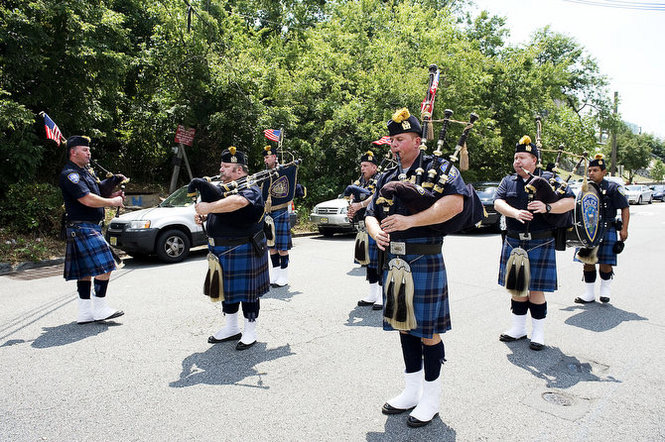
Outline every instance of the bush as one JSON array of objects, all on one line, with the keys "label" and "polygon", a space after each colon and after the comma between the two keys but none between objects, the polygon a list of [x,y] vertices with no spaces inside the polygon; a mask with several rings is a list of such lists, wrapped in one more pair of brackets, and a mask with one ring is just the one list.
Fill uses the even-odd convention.
[{"label": "bush", "polygon": [[47,183],[40,184],[20,182],[10,185],[4,199],[0,204],[0,222],[7,230],[23,233],[37,233],[48,236],[55,236],[59,235],[61,217],[64,212],[62,196],[59,188]]}]

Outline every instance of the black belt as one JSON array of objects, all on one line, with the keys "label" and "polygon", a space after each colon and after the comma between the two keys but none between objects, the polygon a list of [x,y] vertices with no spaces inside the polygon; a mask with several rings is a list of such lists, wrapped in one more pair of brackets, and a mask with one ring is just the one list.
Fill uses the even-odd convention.
[{"label": "black belt", "polygon": [[391,241],[388,249],[391,254],[396,255],[432,255],[441,253],[442,242],[439,242],[431,244],[409,243],[401,241]]},{"label": "black belt", "polygon": [[208,244],[213,247],[218,246],[236,246],[245,244],[251,242],[255,233],[251,236],[236,238],[216,237],[208,237]]},{"label": "black belt", "polygon": [[68,221],[67,220],[66,225],[86,224],[91,224],[101,226],[103,227],[104,223],[103,219],[97,222],[93,221],[85,221],[79,220],[75,220],[73,221]]},{"label": "black belt", "polygon": [[522,240],[540,239],[549,238],[553,238],[553,234],[551,231],[529,232],[514,232],[508,231],[506,235],[510,238]]}]

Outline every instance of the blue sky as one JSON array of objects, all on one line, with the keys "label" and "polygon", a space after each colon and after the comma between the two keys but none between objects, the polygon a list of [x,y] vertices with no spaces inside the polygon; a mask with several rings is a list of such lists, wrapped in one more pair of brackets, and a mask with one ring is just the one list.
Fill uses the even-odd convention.
[{"label": "blue sky", "polygon": [[[616,90],[619,94],[619,112],[624,120],[640,127],[644,131],[665,139],[665,51],[661,48],[665,41],[665,11],[645,11],[609,8],[587,5],[561,0],[475,0],[476,12],[482,9],[507,18],[507,26],[511,33],[510,44],[526,43],[535,30],[548,25],[555,31],[574,37],[598,63],[601,72],[610,79],[610,96]],[[643,0],[649,3],[655,3],[655,0]]]}]

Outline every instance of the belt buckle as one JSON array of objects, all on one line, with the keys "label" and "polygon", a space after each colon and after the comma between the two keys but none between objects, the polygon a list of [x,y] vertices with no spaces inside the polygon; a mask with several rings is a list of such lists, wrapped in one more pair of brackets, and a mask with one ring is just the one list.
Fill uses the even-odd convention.
[{"label": "belt buckle", "polygon": [[404,242],[391,242],[390,245],[390,253],[394,255],[406,255],[406,243]]},{"label": "belt buckle", "polygon": [[208,238],[208,244],[213,247],[215,247],[215,243],[214,238]]},{"label": "belt buckle", "polygon": [[529,232],[520,232],[519,235],[519,239],[522,240],[531,240],[531,233]]},{"label": "belt buckle", "polygon": [[358,226],[361,231],[364,231],[365,229],[365,225],[364,220],[360,220],[362,221],[358,221]]}]

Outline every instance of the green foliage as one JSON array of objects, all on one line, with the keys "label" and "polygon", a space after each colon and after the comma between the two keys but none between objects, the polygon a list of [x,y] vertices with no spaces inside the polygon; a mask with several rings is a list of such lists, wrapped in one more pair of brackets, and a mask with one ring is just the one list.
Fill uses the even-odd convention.
[{"label": "green foliage", "polygon": [[38,184],[22,181],[10,185],[4,199],[0,201],[0,223],[5,228],[11,231],[23,233],[39,233],[43,235],[55,235],[59,232],[61,217],[63,213],[61,192],[58,188],[49,184]]},{"label": "green foliage", "polygon": [[654,180],[659,182],[664,180],[665,178],[665,165],[661,160],[657,159],[654,164],[651,171],[651,176]]},{"label": "green foliage", "polygon": [[[595,131],[615,127],[605,89],[606,81],[595,62],[575,40],[544,28],[522,46],[506,45],[505,19],[484,12],[472,18],[467,0],[339,0],[191,0],[192,15],[182,0],[34,0],[29,2],[9,1],[0,6],[0,143],[2,188],[19,179],[35,182],[54,182],[64,161],[64,150],[44,140],[40,111],[47,111],[66,136],[79,133],[93,136],[93,155],[105,168],[131,176],[132,182],[167,183],[171,175],[173,137],[178,123],[196,128],[195,144],[186,151],[195,176],[215,174],[221,150],[233,144],[249,152],[250,170],[262,168],[263,129],[284,128],[286,135],[284,148],[303,161],[298,177],[310,190],[305,207],[335,196],[358,175],[358,158],[368,149],[387,151],[369,143],[385,134],[385,123],[397,107],[408,107],[415,116],[425,94],[428,66],[435,62],[442,72],[433,119],[441,119],[445,108],[453,109],[455,120],[466,121],[471,111],[481,115],[468,140],[471,169],[463,174],[468,181],[496,179],[509,172],[514,144],[526,132],[535,139],[534,115],[543,115],[543,147],[555,150],[560,144],[575,152],[596,151]],[[450,128],[444,151],[451,153],[464,126],[456,123]],[[655,154],[665,152],[661,144],[651,145]]]}]

